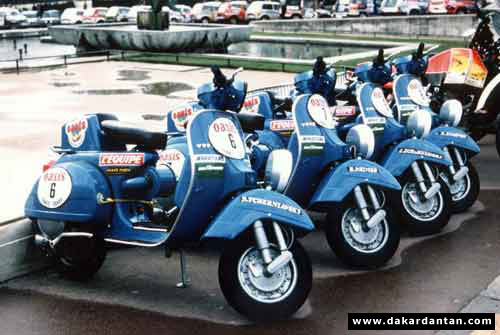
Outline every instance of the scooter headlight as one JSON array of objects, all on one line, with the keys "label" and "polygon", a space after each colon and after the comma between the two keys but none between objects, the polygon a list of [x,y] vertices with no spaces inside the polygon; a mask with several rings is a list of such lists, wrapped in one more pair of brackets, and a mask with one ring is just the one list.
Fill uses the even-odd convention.
[{"label": "scooter headlight", "polygon": [[441,106],[440,113],[440,119],[447,123],[452,127],[457,127],[460,122],[463,114],[463,110],[462,105],[458,100],[452,99],[447,101]]},{"label": "scooter headlight", "polygon": [[265,180],[266,184],[271,186],[272,190],[279,192],[283,192],[287,185],[292,172],[293,166],[293,160],[291,152],[285,149],[280,149],[278,150],[273,150],[269,156],[266,164],[265,173]]},{"label": "scooter headlight", "polygon": [[375,138],[374,134],[372,130],[369,126],[362,124],[355,126],[349,130],[346,139],[346,144],[355,148],[356,152],[356,156],[368,159],[372,156],[374,151],[375,145]]},{"label": "scooter headlight", "polygon": [[412,112],[408,119],[407,123],[407,127],[417,138],[421,138],[427,136],[431,130],[432,120],[430,113],[426,111],[417,110],[417,111]]}]

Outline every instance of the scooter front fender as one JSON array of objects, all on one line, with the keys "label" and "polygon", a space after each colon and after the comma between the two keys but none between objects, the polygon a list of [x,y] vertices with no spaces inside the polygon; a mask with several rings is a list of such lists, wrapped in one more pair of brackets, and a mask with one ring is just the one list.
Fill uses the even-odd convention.
[{"label": "scooter front fender", "polygon": [[241,194],[229,202],[219,214],[214,219],[211,224],[203,235],[201,239],[233,239],[243,232],[257,220],[272,220],[289,227],[293,229],[298,236],[302,236],[314,229],[314,225],[308,215],[299,205],[289,198],[282,194],[276,192],[260,189],[255,189]]},{"label": "scooter front fender", "polygon": [[460,129],[446,126],[442,126],[432,130],[429,135],[424,138],[428,141],[435,144],[442,149],[447,146],[453,146],[461,148],[466,150],[470,152],[471,156],[476,154],[480,152],[480,148],[477,144],[470,136]]},{"label": "scooter front fender", "polygon": [[383,188],[398,190],[402,189],[399,183],[387,169],[376,163],[365,160],[352,159],[344,163],[327,173],[318,187],[309,204],[311,208],[322,203],[335,202],[342,202],[355,187],[361,184],[377,185]]},{"label": "scooter front fender", "polygon": [[450,160],[446,157],[445,152],[436,145],[426,140],[418,139],[407,139],[394,147],[387,153],[381,165],[388,169],[393,176],[397,177],[403,174],[414,161],[419,160],[423,160],[442,165],[447,166],[452,164]]}]

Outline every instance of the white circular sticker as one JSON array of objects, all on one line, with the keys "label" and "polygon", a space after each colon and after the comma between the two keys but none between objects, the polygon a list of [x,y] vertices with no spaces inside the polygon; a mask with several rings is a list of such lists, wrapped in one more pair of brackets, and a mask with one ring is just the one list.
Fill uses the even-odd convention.
[{"label": "white circular sticker", "polygon": [[76,148],[80,147],[83,143],[85,139],[86,132],[88,128],[88,123],[86,118],[83,118],[75,120],[66,123],[65,127],[65,131],[69,143],[72,147]]},{"label": "white circular sticker", "polygon": [[373,105],[380,114],[386,117],[393,117],[393,114],[391,109],[389,106],[387,101],[384,96],[382,89],[378,87],[377,87],[373,89],[371,97]]},{"label": "white circular sticker", "polygon": [[414,103],[421,106],[428,107],[430,102],[429,98],[426,94],[426,92],[421,83],[420,80],[416,79],[412,79],[408,85],[408,89],[407,87],[409,97],[411,98]]},{"label": "white circular sticker", "polygon": [[327,102],[321,95],[315,94],[310,97],[308,102],[307,109],[311,118],[320,126],[326,128],[331,129],[335,128],[336,123],[332,115],[329,107]]},{"label": "white circular sticker", "polygon": [[245,148],[243,144],[243,141],[234,123],[228,118],[221,117],[213,121],[210,126],[208,134],[210,142],[214,148],[216,150],[221,154],[230,158],[237,159],[243,159],[245,156]]},{"label": "white circular sticker", "polygon": [[164,165],[168,165],[173,171],[175,175],[177,180],[179,179],[182,169],[184,165],[185,157],[182,152],[176,149],[168,149],[159,152],[159,159],[157,165],[159,166]]},{"label": "white circular sticker", "polygon": [[48,170],[40,177],[38,187],[37,194],[39,202],[44,206],[51,209],[61,207],[70,196],[72,189],[72,182],[69,174],[64,168],[56,167]]}]

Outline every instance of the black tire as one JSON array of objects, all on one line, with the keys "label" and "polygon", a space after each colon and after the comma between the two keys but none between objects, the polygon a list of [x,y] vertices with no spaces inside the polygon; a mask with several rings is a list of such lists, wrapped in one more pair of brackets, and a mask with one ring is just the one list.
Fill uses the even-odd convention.
[{"label": "black tire", "polygon": [[209,23],[209,19],[207,17],[203,17],[205,18],[202,18],[201,22],[204,24],[208,24]]},{"label": "black tire", "polygon": [[498,125],[497,127],[496,134],[496,138],[495,140],[496,144],[496,148],[498,156],[500,157],[500,128]]},{"label": "black tire", "polygon": [[441,204],[436,211],[436,215],[429,219],[419,219],[410,214],[403,203],[403,192],[407,184],[409,185],[416,182],[410,168],[403,175],[397,178],[403,190],[396,192],[390,192],[390,202],[394,208],[401,209],[395,212],[400,215],[399,216],[400,221],[404,223],[407,230],[411,235],[426,235],[436,233],[442,230],[446,225],[448,223],[451,216],[451,205],[452,201],[450,192],[445,182],[440,178],[437,179],[441,186],[440,191],[436,194],[437,200],[441,202]]},{"label": "black tire", "polygon": [[416,10],[411,10],[409,13],[410,16],[413,16],[420,15],[420,11]]},{"label": "black tire", "polygon": [[218,271],[220,288],[229,304],[237,311],[252,320],[261,321],[278,320],[287,318],[297,311],[304,303],[311,289],[312,283],[312,267],[308,256],[298,241],[295,241],[290,249],[293,255],[293,259],[289,264],[293,261],[296,266],[296,280],[295,285],[286,297],[279,301],[266,303],[258,301],[249,295],[242,286],[239,277],[239,267],[240,259],[252,248],[259,252],[255,246],[255,242],[252,234],[245,234],[229,242],[225,248],[220,258]]},{"label": "black tire", "polygon": [[230,18],[229,21],[230,24],[235,25],[239,23],[237,22],[239,22],[237,17],[234,16]]},{"label": "black tire", "polygon": [[295,14],[291,16],[291,19],[302,19],[302,17],[300,16],[301,15]]},{"label": "black tire", "polygon": [[452,198],[452,205],[451,209],[452,213],[460,213],[465,211],[471,207],[477,199],[480,191],[480,180],[476,169],[473,164],[467,161],[466,166],[468,167],[469,171],[467,175],[467,179],[466,183],[470,184],[465,186],[468,187],[468,191],[465,197],[455,200],[454,197],[453,190],[449,188]]},{"label": "black tire", "polygon": [[269,20],[269,17],[267,16],[262,16],[261,20]]},{"label": "black tire", "polygon": [[399,246],[400,236],[400,226],[390,208],[386,206],[384,209],[386,213],[385,225],[386,229],[384,234],[385,244],[377,251],[368,253],[358,250],[350,244],[347,240],[346,234],[353,233],[350,231],[343,231],[347,228],[343,224],[344,217],[349,211],[358,210],[354,201],[350,199],[331,208],[327,215],[327,223],[324,228],[326,237],[331,249],[335,254],[344,264],[355,267],[374,268],[384,265],[394,254]]},{"label": "black tire", "polygon": [[460,14],[467,14],[467,13],[466,9],[460,8],[462,9],[458,9],[456,13],[457,15]]}]

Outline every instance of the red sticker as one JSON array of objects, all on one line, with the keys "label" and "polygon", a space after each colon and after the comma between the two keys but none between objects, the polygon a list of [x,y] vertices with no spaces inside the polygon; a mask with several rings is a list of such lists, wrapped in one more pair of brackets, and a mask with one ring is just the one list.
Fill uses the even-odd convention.
[{"label": "red sticker", "polygon": [[144,165],[145,156],[144,153],[101,153],[99,159],[99,166],[140,166]]},{"label": "red sticker", "polygon": [[273,131],[288,131],[293,130],[295,129],[295,125],[293,120],[275,120],[270,122],[270,129]]}]

